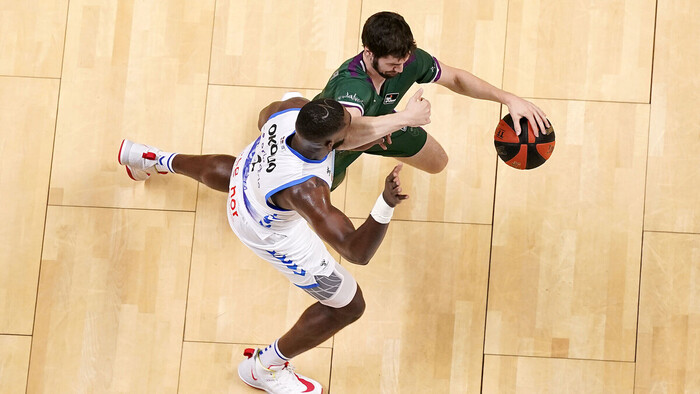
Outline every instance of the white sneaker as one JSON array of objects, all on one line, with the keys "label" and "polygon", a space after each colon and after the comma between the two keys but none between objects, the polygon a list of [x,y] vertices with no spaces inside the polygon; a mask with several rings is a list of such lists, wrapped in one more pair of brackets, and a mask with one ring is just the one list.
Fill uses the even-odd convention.
[{"label": "white sneaker", "polygon": [[125,166],[127,173],[131,179],[138,181],[143,181],[147,179],[154,173],[167,174],[168,172],[164,165],[159,165],[159,160],[163,161],[162,151],[156,148],[141,144],[138,144],[124,138],[119,151],[118,160],[120,164]]},{"label": "white sneaker", "polygon": [[263,390],[272,394],[296,394],[303,393],[322,394],[323,390],[322,386],[317,382],[307,377],[298,374],[294,372],[294,368],[288,363],[281,365],[274,365],[269,368],[265,368],[259,360],[260,349],[246,348],[243,355],[248,358],[239,364],[238,369],[239,377],[247,384],[252,387]]},{"label": "white sneaker", "polygon": [[299,97],[303,97],[299,92],[291,91],[289,92],[287,92],[282,96],[281,101],[285,101],[292,98]]}]

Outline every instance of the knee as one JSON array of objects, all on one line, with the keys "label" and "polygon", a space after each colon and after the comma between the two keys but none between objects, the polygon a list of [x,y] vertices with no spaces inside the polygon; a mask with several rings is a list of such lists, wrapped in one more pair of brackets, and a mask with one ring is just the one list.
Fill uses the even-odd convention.
[{"label": "knee", "polygon": [[347,325],[359,319],[364,313],[366,306],[365,301],[359,287],[353,300],[349,304],[344,307],[339,309],[343,320]]},{"label": "knee", "polygon": [[228,188],[231,174],[235,160],[235,157],[226,155],[212,155],[207,166],[203,172],[200,181],[213,189],[224,192],[228,192]]},{"label": "knee", "polygon": [[448,163],[449,159],[445,151],[441,150],[440,152],[437,152],[433,159],[431,164],[427,170],[428,173],[433,174],[437,174],[443,171],[446,167]]},{"label": "knee", "polygon": [[212,164],[211,168],[213,173],[217,176],[229,178],[231,175],[236,158],[233,156],[220,154],[213,156]]}]

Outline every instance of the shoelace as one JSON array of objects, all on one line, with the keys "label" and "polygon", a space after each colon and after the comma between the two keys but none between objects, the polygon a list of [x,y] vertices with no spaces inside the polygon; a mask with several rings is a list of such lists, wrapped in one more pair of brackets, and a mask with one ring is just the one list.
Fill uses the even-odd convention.
[{"label": "shoelace", "polygon": [[285,383],[290,381],[290,378],[293,382],[298,383],[298,379],[295,373],[295,367],[287,362],[286,362],[283,368],[275,373],[279,376],[277,380],[281,383]]}]

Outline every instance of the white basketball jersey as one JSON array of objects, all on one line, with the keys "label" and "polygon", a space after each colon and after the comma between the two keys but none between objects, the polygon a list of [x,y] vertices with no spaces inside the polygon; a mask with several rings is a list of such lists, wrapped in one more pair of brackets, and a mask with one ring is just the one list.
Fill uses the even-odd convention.
[{"label": "white basketball jersey", "polygon": [[[306,158],[289,146],[289,137],[295,133],[295,122],[299,113],[300,108],[292,108],[273,114],[262,127],[261,136],[244,149],[236,161],[235,167],[240,167],[240,171],[232,172],[231,186],[243,188],[238,201],[242,200],[244,207],[237,207],[239,212],[244,211],[255,231],[263,239],[271,234],[292,228],[304,220],[296,211],[279,208],[271,201],[271,196],[280,191],[308,180],[313,177],[318,177],[330,186],[332,182],[334,159],[334,151],[321,160],[313,160]],[[229,208],[229,216],[234,212]]]}]

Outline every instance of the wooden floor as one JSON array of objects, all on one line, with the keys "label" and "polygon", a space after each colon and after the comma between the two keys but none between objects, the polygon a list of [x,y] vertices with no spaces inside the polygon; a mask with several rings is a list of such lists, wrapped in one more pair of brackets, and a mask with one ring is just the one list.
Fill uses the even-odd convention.
[{"label": "wooden floor", "polygon": [[[244,347],[266,345],[280,336],[313,301],[239,243],[225,219],[224,196],[179,175],[160,176],[141,184],[130,180],[115,158],[124,137],[181,153],[237,153],[255,136],[258,109],[292,89],[312,98],[342,61],[359,52],[361,23],[372,13],[389,8],[406,16],[419,45],[445,63],[468,70],[493,84],[534,101],[546,111],[558,134],[552,159],[537,170],[522,173],[499,162],[492,144],[493,129],[507,108],[455,95],[440,86],[427,86],[425,95],[434,105],[429,130],[450,154],[449,166],[438,176],[406,168],[401,176],[411,198],[398,208],[384,243],[369,266],[344,265],[356,276],[368,303],[365,316],[327,342],[294,360],[299,371],[323,383],[326,393],[700,393],[700,78],[696,59],[700,58],[700,2],[693,0],[434,0],[304,0],[24,1],[0,0],[0,251],[0,393],[255,393],[236,377]],[[351,167],[346,183],[332,195],[333,202],[359,224],[367,215],[394,160],[366,156]]]}]

